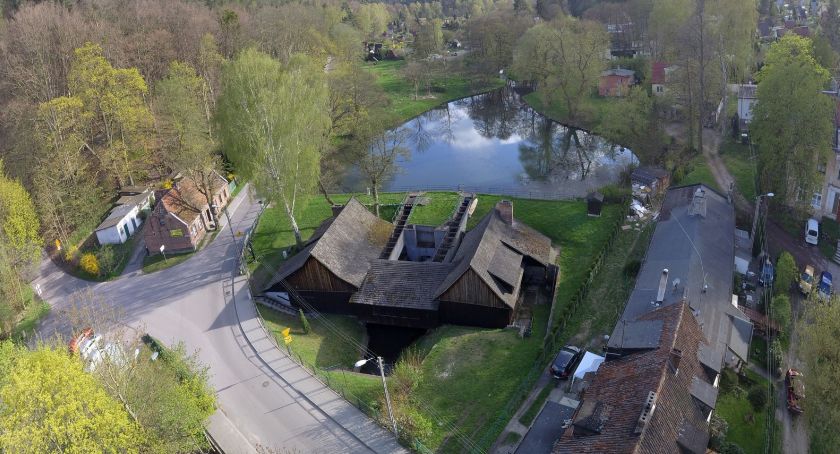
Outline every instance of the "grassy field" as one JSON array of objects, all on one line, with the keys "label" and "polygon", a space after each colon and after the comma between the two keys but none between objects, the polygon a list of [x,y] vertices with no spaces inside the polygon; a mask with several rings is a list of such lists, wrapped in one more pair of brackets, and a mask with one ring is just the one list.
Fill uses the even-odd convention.
[{"label": "grassy field", "polygon": [[329,378],[331,387],[347,394],[349,400],[361,400],[363,404],[370,404],[378,400],[382,393],[382,385],[378,376],[352,372],[354,362],[359,359],[359,352],[335,333],[339,331],[356,342],[361,343],[364,336],[364,327],[355,318],[332,314],[317,318],[312,317],[308,319],[311,329],[310,334],[305,334],[300,318],[282,313],[257,304],[258,310],[268,330],[272,332],[280,346],[285,345],[281,331],[291,327],[292,342],[288,348],[308,365],[318,367],[320,376]]},{"label": "grassy field", "polygon": [[404,60],[397,60],[366,64],[366,68],[376,76],[378,84],[383,88],[391,103],[388,109],[393,117],[393,126],[406,121],[446,102],[501,87],[504,83],[499,79],[494,79],[484,82],[476,82],[474,78],[455,72],[450,72],[446,75],[433,78],[431,94],[427,93],[422,86],[418,92],[418,99],[415,99],[414,85],[400,74],[401,69],[407,64]]},{"label": "grassy field", "polygon": [[438,226],[448,219],[453,213],[456,206],[460,199],[459,195],[455,193],[436,193],[434,196],[429,198],[429,203],[425,205],[418,205],[414,207],[409,218],[409,223]]},{"label": "grassy field", "polygon": [[[717,402],[715,412],[728,423],[728,429],[726,437],[727,442],[734,443],[741,447],[745,453],[761,453],[765,452],[767,433],[767,421],[768,413],[767,408],[757,411],[752,406],[747,398],[747,392],[753,386],[759,386],[766,389],[768,382],[758,375],[747,370],[747,379],[741,378],[735,383],[727,383],[735,374],[723,374],[721,378],[721,390]],[[774,452],[781,452],[779,440],[774,443]],[[780,433],[777,421],[775,433]]]},{"label": "grassy field", "polygon": [[710,187],[720,191],[721,189],[718,185],[706,161],[702,155],[698,155],[692,159],[689,165],[691,170],[676,184],[683,185],[689,185],[699,183],[703,183]]},{"label": "grassy field", "polygon": [[548,117],[560,123],[569,125],[578,126],[597,133],[607,111],[614,102],[614,99],[600,96],[593,94],[584,99],[579,109],[581,113],[578,116],[585,119],[583,121],[578,119],[570,119],[565,102],[555,101],[547,104],[543,102],[540,92],[533,92],[523,97],[528,104],[535,110]]},{"label": "grassy field", "polygon": [[734,178],[737,190],[749,201],[754,200],[756,195],[756,167],[754,162],[751,157],[749,146],[734,141],[731,137],[727,136],[721,144],[719,152],[723,160],[725,165]]}]

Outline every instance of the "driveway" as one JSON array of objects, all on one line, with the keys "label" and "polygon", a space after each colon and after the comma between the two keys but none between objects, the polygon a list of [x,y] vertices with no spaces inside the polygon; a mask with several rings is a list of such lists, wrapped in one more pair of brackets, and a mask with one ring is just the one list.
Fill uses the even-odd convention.
[{"label": "driveway", "polygon": [[[220,232],[212,243],[181,264],[160,272],[144,275],[125,276],[113,281],[101,283],[86,282],[65,274],[49,260],[42,261],[39,277],[31,284],[54,309],[40,324],[39,333],[44,337],[57,333],[67,335],[69,330],[64,314],[75,291],[94,295],[106,305],[122,312],[121,323],[158,338],[168,344],[183,342],[188,351],[198,351],[200,360],[211,368],[211,385],[217,393],[218,410],[210,420],[209,432],[228,452],[254,452],[261,446],[281,452],[391,452],[400,449],[389,435],[390,443],[372,444],[366,442],[372,437],[382,440],[384,432],[355,434],[338,422],[341,417],[366,418],[360,413],[340,406],[343,416],[316,406],[299,389],[300,383],[283,380],[288,371],[273,369],[260,357],[265,351],[257,351],[246,338],[233,304],[234,289],[233,274],[236,267],[239,245],[228,232]],[[260,207],[245,188],[231,204],[234,231],[248,231],[259,212]]]},{"label": "driveway", "polygon": [[562,398],[559,402],[548,400],[545,405],[516,451],[516,454],[547,454],[551,452],[554,443],[563,433],[563,422],[571,418],[575,411],[577,406],[577,402]]}]

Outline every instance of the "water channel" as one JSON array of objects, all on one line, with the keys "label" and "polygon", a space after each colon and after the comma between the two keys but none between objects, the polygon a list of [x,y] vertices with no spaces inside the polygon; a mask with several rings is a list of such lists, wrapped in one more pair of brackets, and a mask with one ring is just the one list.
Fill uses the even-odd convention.
[{"label": "water channel", "polygon": [[[398,159],[397,172],[382,185],[382,191],[435,190],[451,190],[459,188],[469,191],[551,198],[578,197],[600,187],[617,181],[622,171],[638,161],[635,155],[628,149],[582,130],[562,125],[538,113],[528,106],[514,88],[506,87],[490,92],[454,101],[425,113],[407,122],[395,130],[404,136],[403,146],[408,150],[407,157]],[[350,167],[341,184],[343,191],[364,191],[369,186],[358,170]]]}]

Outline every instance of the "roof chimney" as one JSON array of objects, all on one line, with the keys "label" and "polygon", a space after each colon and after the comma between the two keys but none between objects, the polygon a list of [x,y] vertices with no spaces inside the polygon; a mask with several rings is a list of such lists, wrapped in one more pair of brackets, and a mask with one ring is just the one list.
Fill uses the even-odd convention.
[{"label": "roof chimney", "polygon": [[673,348],[670,353],[669,357],[668,362],[669,367],[673,373],[677,374],[680,362],[682,357],[682,353],[680,349]]},{"label": "roof chimney", "polygon": [[508,200],[502,200],[496,203],[495,208],[499,214],[501,218],[506,224],[511,225],[513,221],[513,211],[512,202]]},{"label": "roof chimney", "polygon": [[641,434],[646,426],[647,423],[650,419],[656,407],[656,400],[657,394],[653,391],[649,391],[648,395],[646,399],[642,410],[633,433],[637,434]]},{"label": "roof chimney", "polygon": [[657,304],[663,304],[668,282],[668,274],[669,272],[667,268],[662,270],[659,284],[656,301]]},{"label": "roof chimney", "polygon": [[689,216],[697,216],[706,217],[706,206],[705,191],[702,187],[698,187],[694,193],[692,199],[691,206],[689,210]]}]

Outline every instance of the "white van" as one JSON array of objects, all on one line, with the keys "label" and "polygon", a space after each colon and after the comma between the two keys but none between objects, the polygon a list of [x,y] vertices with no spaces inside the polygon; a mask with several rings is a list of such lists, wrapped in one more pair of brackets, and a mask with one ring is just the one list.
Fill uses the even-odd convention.
[{"label": "white van", "polygon": [[819,225],[816,219],[811,218],[806,222],[805,242],[809,244],[816,245],[818,244],[819,232]]}]

